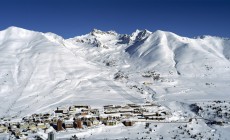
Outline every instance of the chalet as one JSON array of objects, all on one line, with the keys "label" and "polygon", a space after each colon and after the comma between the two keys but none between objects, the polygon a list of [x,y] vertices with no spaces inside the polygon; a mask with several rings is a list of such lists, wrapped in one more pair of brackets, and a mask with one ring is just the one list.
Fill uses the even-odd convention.
[{"label": "chalet", "polygon": [[28,129],[29,128],[29,124],[27,123],[21,123],[20,125],[20,129]]},{"label": "chalet", "polygon": [[160,114],[156,112],[152,112],[154,113],[143,113],[142,116],[145,117],[146,117],[159,116]]},{"label": "chalet", "polygon": [[131,113],[123,113],[119,115],[124,118],[129,118],[135,116]]},{"label": "chalet", "polygon": [[171,115],[170,112],[162,111],[160,113],[162,116]]},{"label": "chalet", "polygon": [[3,133],[8,132],[8,128],[6,126],[2,125],[0,125],[0,133]]},{"label": "chalet", "polygon": [[57,131],[59,131],[63,130],[63,126],[62,128],[63,123],[62,120],[58,119],[57,124]]},{"label": "chalet", "polygon": [[74,118],[79,118],[77,117],[81,116],[81,113],[76,113]]},{"label": "chalet", "polygon": [[33,114],[30,116],[26,116],[27,119],[36,117],[40,117],[39,114]]},{"label": "chalet", "polygon": [[81,112],[81,116],[85,116],[89,114],[89,112],[87,111],[83,112]]},{"label": "chalet", "polygon": [[74,127],[77,128],[83,128],[83,123],[81,119],[76,119],[74,122]]},{"label": "chalet", "polygon": [[142,108],[135,108],[133,111],[134,114],[143,114],[141,113],[146,112],[146,110]]},{"label": "chalet", "polygon": [[99,121],[103,122],[101,123],[106,123],[106,122],[108,119],[106,115],[100,115],[99,117]]},{"label": "chalet", "polygon": [[33,120],[35,122],[40,122],[41,120],[41,118],[39,117],[34,117]]},{"label": "chalet", "polygon": [[24,117],[21,119],[25,122],[28,122],[29,118],[28,116]]},{"label": "chalet", "polygon": [[42,129],[43,130],[47,128],[46,124],[44,123],[38,123],[37,126],[38,129]]},{"label": "chalet", "polygon": [[18,138],[21,136],[21,133],[19,129],[15,131],[14,132],[14,133],[17,139]]},{"label": "chalet", "polygon": [[85,108],[86,109],[90,109],[90,106],[86,105],[74,105],[74,108],[81,109],[81,108],[84,109]]},{"label": "chalet", "polygon": [[56,124],[58,120],[58,118],[57,117],[53,117],[51,121],[51,122]]},{"label": "chalet", "polygon": [[69,121],[65,121],[65,128],[74,128],[74,125],[73,121],[67,120]]},{"label": "chalet", "polygon": [[92,121],[88,120],[87,119],[85,123],[87,127],[91,127],[92,125]]},{"label": "chalet", "polygon": [[119,113],[119,111],[117,110],[112,109],[114,110],[108,110],[104,111],[104,114],[110,114]]},{"label": "chalet", "polygon": [[134,121],[130,120],[126,120],[122,122],[125,126],[132,126],[136,123]]},{"label": "chalet", "polygon": [[107,105],[103,106],[104,108],[104,110],[114,109],[115,108],[114,105]]},{"label": "chalet", "polygon": [[107,120],[105,123],[105,125],[110,126],[112,126],[117,125],[117,121],[115,120]]},{"label": "chalet", "polygon": [[69,113],[69,111],[67,110],[63,110],[63,114],[62,112],[63,115],[68,115]]},{"label": "chalet", "polygon": [[117,119],[115,120],[120,119],[120,115],[118,114],[115,114],[107,116],[107,120],[110,120]]},{"label": "chalet", "polygon": [[128,104],[126,105],[132,108],[140,108],[142,106],[135,104]]},{"label": "chalet", "polygon": [[29,126],[29,130],[33,131],[31,132],[36,132],[37,130],[37,128],[35,124],[30,124]]},{"label": "chalet", "polygon": [[63,117],[63,113],[55,113],[55,116],[61,118]]},{"label": "chalet", "polygon": [[69,107],[69,112],[67,113],[74,115],[76,112],[77,111],[75,107],[74,106],[70,106],[72,107]]},{"label": "chalet", "polygon": [[82,110],[81,108],[81,112],[90,112],[90,110],[88,109],[83,108]]},{"label": "chalet", "polygon": [[97,109],[91,109],[90,112],[95,115],[99,115],[99,110]]},{"label": "chalet", "polygon": [[55,113],[59,113],[64,114],[62,113],[67,114],[68,112],[68,110],[66,108],[62,107],[57,107],[57,110],[56,108]]},{"label": "chalet", "polygon": [[15,130],[18,129],[16,125],[14,124],[13,124],[10,126],[11,130]]},{"label": "chalet", "polygon": [[45,113],[47,114],[43,114],[43,117],[50,117],[52,115],[49,113]]},{"label": "chalet", "polygon": [[151,103],[147,103],[142,105],[144,107],[151,107],[156,106],[160,107],[161,106]]},{"label": "chalet", "polygon": [[47,123],[47,124],[51,123],[51,120],[49,119],[45,119],[44,118],[43,123]]},{"label": "chalet", "polygon": [[63,119],[66,120],[70,120],[70,117],[66,116],[65,115]]},{"label": "chalet", "polygon": [[30,117],[28,121],[30,123],[35,121],[36,120],[32,117]]},{"label": "chalet", "polygon": [[165,120],[165,117],[158,117],[157,120]]},{"label": "chalet", "polygon": [[48,120],[49,120],[50,117],[48,116],[43,116],[43,119]]},{"label": "chalet", "polygon": [[94,125],[99,125],[99,121],[97,120],[93,120],[92,123]]},{"label": "chalet", "polygon": [[113,108],[118,109],[123,107],[119,105],[117,105]]},{"label": "chalet", "polygon": [[123,108],[119,110],[119,113],[133,113],[135,111],[131,108]]},{"label": "chalet", "polygon": [[69,111],[75,112],[76,110],[77,109],[73,106],[70,106],[69,109]]},{"label": "chalet", "polygon": [[127,105],[123,106],[122,105],[121,109],[131,109],[131,107]]}]

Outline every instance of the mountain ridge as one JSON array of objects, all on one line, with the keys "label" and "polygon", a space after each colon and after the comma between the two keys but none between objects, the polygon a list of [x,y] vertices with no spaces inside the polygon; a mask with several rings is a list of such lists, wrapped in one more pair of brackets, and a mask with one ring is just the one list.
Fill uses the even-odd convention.
[{"label": "mountain ridge", "polygon": [[[104,81],[106,86],[108,81],[112,82],[115,88],[118,83],[114,83],[114,76],[117,72],[120,77],[120,86],[130,93],[130,89],[127,89],[130,85],[137,84],[145,90],[150,89],[155,92],[161,93],[158,95],[164,95],[167,90],[162,90],[165,88],[145,87],[140,81],[146,82],[141,78],[141,73],[152,72],[159,73],[163,80],[174,81],[178,78],[198,78],[209,79],[223,76],[230,77],[230,64],[229,60],[230,56],[230,40],[217,37],[208,37],[195,39],[179,36],[173,33],[158,30],[154,32],[146,30],[137,30],[130,35],[124,34],[119,34],[114,31],[109,31],[105,32],[95,29],[88,34],[67,39],[53,33],[44,33],[32,31],[16,27],[10,27],[0,32],[0,67],[1,71],[0,80],[1,87],[0,94],[7,105],[2,108],[0,114],[17,114],[24,115],[35,111],[39,108],[48,109],[55,106],[57,101],[65,97],[66,99],[56,104],[69,104],[68,100],[75,101],[72,97],[78,97],[74,90],[82,94],[88,91],[84,84],[88,85],[91,90],[96,88],[89,83],[93,83],[100,87]],[[40,99],[45,98],[43,102],[35,106],[31,105],[36,102]],[[107,94],[100,90],[96,89],[107,98]],[[11,95],[13,96],[9,103],[6,103]],[[21,114],[16,110],[26,110]],[[29,102],[21,106],[21,102]],[[29,97],[37,97],[33,99],[32,101]],[[172,82],[176,87],[177,82]],[[51,96],[56,96],[53,101]],[[135,93],[143,91],[134,91]],[[150,79],[149,83],[153,83]],[[31,106],[31,109],[26,107]],[[135,79],[142,79],[138,81]],[[129,77],[128,79],[123,77]]]},{"label": "mountain ridge", "polygon": [[[11,30],[29,32],[35,32],[42,33],[46,34],[43,32],[38,31],[34,30],[31,30],[20,27],[14,26],[9,26],[9,27],[2,30],[0,30],[0,32],[7,31],[7,30]],[[189,37],[185,37],[183,38],[196,39],[203,39],[209,37],[219,38],[229,40],[230,38],[228,37],[213,36],[211,35],[197,35],[199,36]],[[156,30],[152,32],[147,29],[136,29],[136,31],[135,31],[130,34],[130,36],[136,32],[148,32],[152,33],[157,32],[162,32],[174,34],[178,36],[183,37],[183,36],[175,34],[175,33],[168,31],[160,30]],[[122,35],[129,35],[127,34],[120,34],[113,30],[104,31],[99,29],[94,28],[89,34],[96,32],[107,33],[117,34]],[[47,33],[49,33],[56,34],[51,32],[46,32]],[[62,36],[58,35],[59,36],[63,38]],[[81,35],[76,35],[79,36],[83,36]],[[75,37],[70,37],[73,38]],[[66,38],[69,39],[71,38]]]}]

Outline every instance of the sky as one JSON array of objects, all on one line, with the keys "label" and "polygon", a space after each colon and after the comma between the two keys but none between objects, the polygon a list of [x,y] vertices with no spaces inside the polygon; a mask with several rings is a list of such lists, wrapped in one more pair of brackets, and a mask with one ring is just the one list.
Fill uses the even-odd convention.
[{"label": "sky", "polygon": [[105,31],[112,30],[122,34],[130,34],[137,29],[146,29],[151,31],[160,30],[173,32],[179,35],[189,37],[194,37],[202,35],[210,35],[230,38],[230,0],[0,0],[0,30],[3,30],[11,26],[15,26],[31,30],[43,32],[53,32],[65,38],[69,38],[88,33],[95,28]]}]

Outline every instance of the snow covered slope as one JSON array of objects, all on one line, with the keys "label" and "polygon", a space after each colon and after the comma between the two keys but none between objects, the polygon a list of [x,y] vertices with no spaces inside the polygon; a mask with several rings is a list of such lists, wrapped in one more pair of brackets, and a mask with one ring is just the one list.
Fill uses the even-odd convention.
[{"label": "snow covered slope", "polygon": [[208,74],[214,76],[218,76],[225,73],[229,73],[229,65],[230,67],[229,58],[230,53],[229,50],[229,46],[230,40],[226,39],[222,39],[217,37],[211,37],[209,36],[202,38],[193,39],[182,37],[170,32],[156,31],[144,39],[133,44],[126,49],[132,58],[136,58],[140,61],[138,66],[140,69],[148,67],[153,68],[162,72],[173,71],[175,74],[189,76],[204,76]]},{"label": "snow covered slope", "polygon": [[[81,51],[84,56],[88,61],[92,61],[101,65],[107,66],[112,73],[113,70],[118,71],[126,78],[122,78],[121,83],[132,89],[133,93],[146,93],[152,95],[154,94],[154,99],[158,99],[158,101],[183,101],[193,100],[224,99],[229,97],[229,93],[230,67],[229,57],[230,53],[230,40],[226,38],[207,36],[192,38],[182,37],[170,32],[160,31],[151,32],[147,30],[137,30],[130,35],[124,35],[113,32],[114,31],[105,32],[98,30],[93,30],[91,33],[66,40],[70,43],[72,43],[74,47],[70,48],[74,53]],[[97,42],[104,45],[96,45],[89,42],[92,40],[97,40]],[[159,78],[154,77],[159,74]],[[149,76],[142,76],[147,74]]]},{"label": "snow covered slope", "polygon": [[[110,86],[119,91],[115,84],[106,81],[109,81],[108,71],[106,68],[100,67],[96,64],[86,60],[82,56],[75,54],[66,47],[65,40],[59,36],[51,33],[45,33],[47,34],[27,30],[15,27],[12,27],[0,32],[0,95],[1,99],[0,116],[10,116],[14,115],[19,116],[23,116],[35,112],[48,110],[64,104],[69,104],[80,103],[84,100],[90,104],[95,104],[102,100],[105,104],[108,96],[113,95],[115,102],[119,103],[120,98],[123,99],[122,95],[117,95],[115,91],[108,92],[108,95],[104,94],[98,95],[98,93],[103,93],[104,90],[108,90]],[[91,97],[87,95],[91,93]],[[94,99],[94,103],[90,101]],[[98,87],[102,86],[102,89]]]},{"label": "snow covered slope", "polygon": [[66,40],[59,36],[52,33],[44,33],[27,30],[15,27],[11,27],[0,32],[0,117],[20,117],[37,112],[44,112],[52,110],[56,107],[75,104],[88,104],[94,106],[99,106],[111,104],[142,103],[146,101],[150,101],[159,102],[179,114],[188,111],[184,107],[178,108],[178,104],[186,102],[191,103],[214,99],[225,100],[229,98],[230,80],[230,39],[208,36],[193,38],[182,37],[170,32],[160,31],[151,32],[147,30],[137,30],[130,35],[119,34],[114,31],[109,31],[105,32],[95,29],[88,34],[71,38]]},{"label": "snow covered slope", "polygon": [[[162,75],[160,77],[174,77],[211,78],[229,77],[230,71],[230,65],[229,61],[230,55],[230,40],[217,37],[206,36],[200,37],[194,39],[190,38],[182,37],[170,32],[158,31],[152,32],[145,30],[136,30],[132,35],[125,35],[119,34],[114,31],[109,31],[105,32],[95,29],[88,34],[66,40],[59,36],[51,33],[43,33],[31,31],[15,27],[11,27],[0,32],[0,61],[1,73],[0,82],[1,86],[0,91],[3,103],[7,104],[1,108],[1,114],[14,113],[21,109],[21,112],[36,108],[41,108],[45,104],[58,101],[68,93],[71,95],[65,97],[68,101],[77,85],[84,79],[92,79],[95,77],[100,77],[100,79],[108,79],[113,81],[113,77],[116,72],[121,71],[129,76],[128,83],[132,83],[141,84],[138,80],[142,81],[137,73],[142,73],[148,71],[154,71]],[[43,96],[44,100],[35,105],[34,103],[42,99]],[[22,102],[27,104],[21,104]],[[34,108],[30,105],[34,105]]]},{"label": "snow covered slope", "polygon": [[[229,66],[230,66],[229,60],[230,50],[229,48],[230,40],[217,37],[206,36],[197,38],[196,39],[190,38],[182,37],[170,32],[159,31],[152,32],[145,30],[141,31],[139,30],[135,31],[132,35],[121,35],[115,32],[111,31],[105,32],[95,29],[90,33],[86,35],[73,38],[68,40],[77,46],[85,46],[80,48],[86,52],[88,57],[95,60],[102,61],[102,57],[108,61],[113,61],[113,63],[120,63],[121,59],[116,59],[116,57],[120,57],[121,54],[126,55],[125,60],[126,62],[131,60],[130,64],[136,69],[154,69],[161,72],[165,74],[171,72],[175,75],[181,75],[188,76],[192,77],[199,76],[203,77],[207,75],[212,76],[218,76],[224,73],[227,74],[230,72]],[[87,46],[87,49],[84,47]],[[125,51],[126,53],[122,53]],[[76,46],[75,49],[76,52]]]}]

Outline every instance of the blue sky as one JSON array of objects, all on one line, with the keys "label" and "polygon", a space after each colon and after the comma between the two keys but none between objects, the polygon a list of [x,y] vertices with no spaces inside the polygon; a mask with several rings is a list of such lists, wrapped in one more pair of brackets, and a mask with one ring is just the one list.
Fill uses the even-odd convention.
[{"label": "blue sky", "polygon": [[0,31],[10,26],[16,26],[32,30],[44,32],[52,32],[67,38],[88,33],[94,28],[102,30],[113,30],[123,34],[129,34],[133,32],[137,29],[147,29],[151,31],[160,30],[170,31],[182,36],[193,37],[201,35],[209,35],[225,37],[230,37],[230,0],[0,0]]}]

